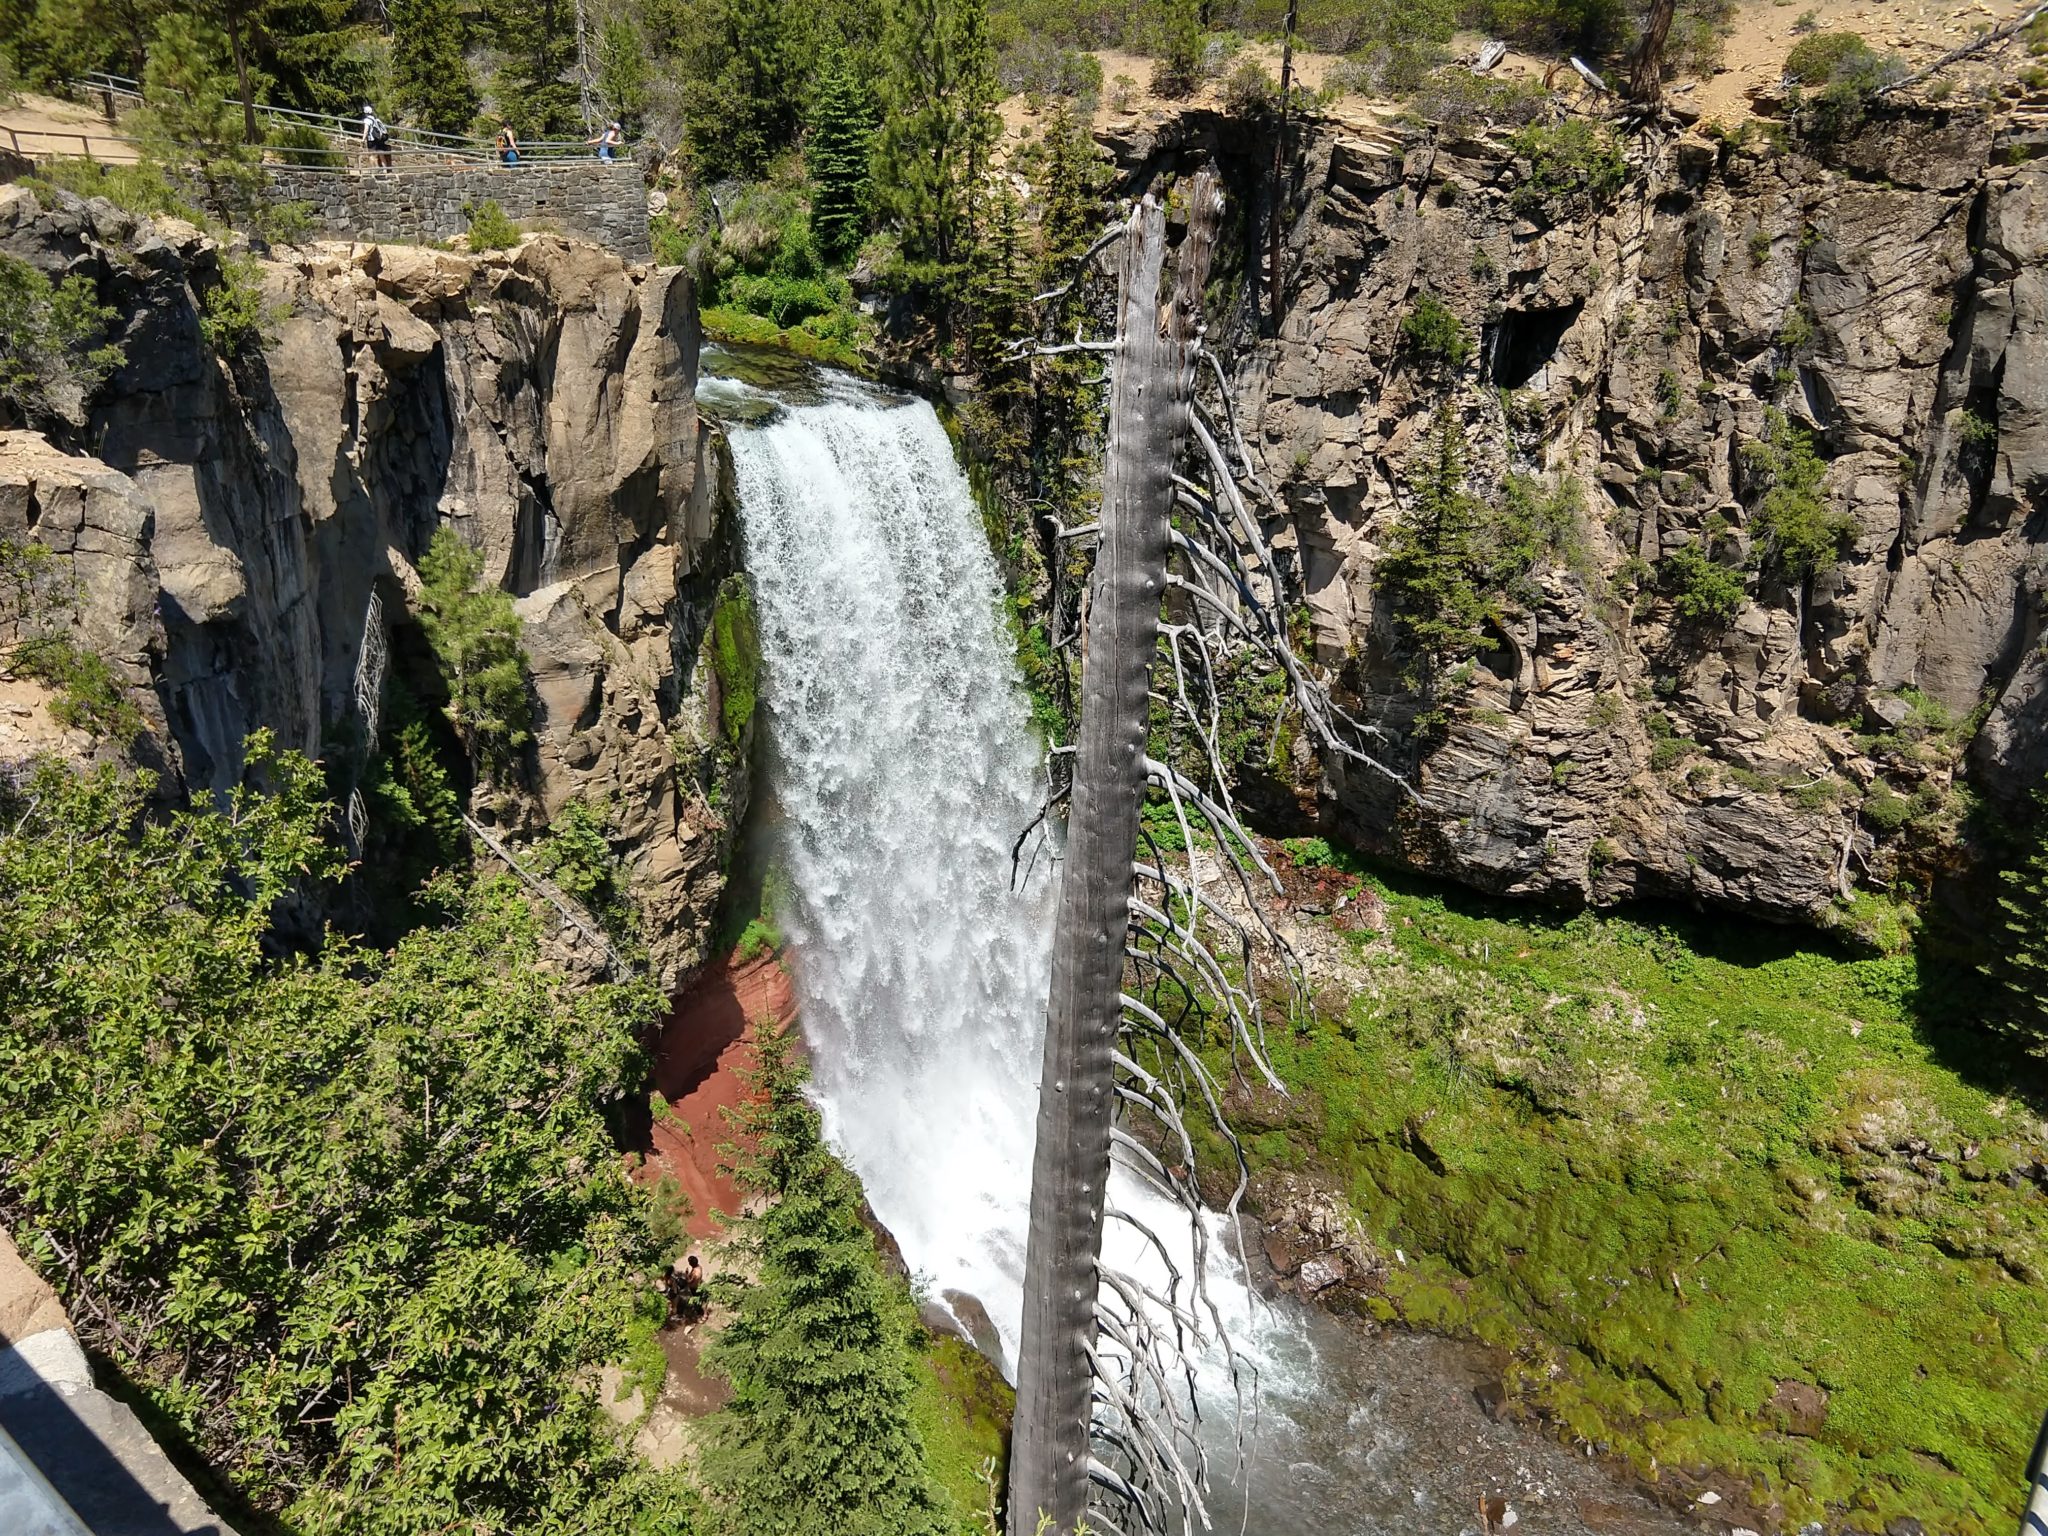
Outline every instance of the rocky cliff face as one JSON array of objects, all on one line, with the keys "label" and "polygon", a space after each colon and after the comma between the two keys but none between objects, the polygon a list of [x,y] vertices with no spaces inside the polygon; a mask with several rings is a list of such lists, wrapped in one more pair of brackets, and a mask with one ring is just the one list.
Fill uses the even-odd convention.
[{"label": "rocky cliff face", "polygon": [[[2042,146],[1961,116],[1880,121],[1823,154],[1690,133],[1629,140],[1626,179],[1609,200],[1547,195],[1504,136],[1369,140],[1329,130],[1308,136],[1279,334],[1239,351],[1235,403],[1266,477],[1286,502],[1281,537],[1298,559],[1320,656],[1375,718],[1410,723],[1423,707],[1379,569],[1404,515],[1432,416],[1447,401],[1456,418],[1473,491],[1495,502],[1513,471],[1577,482],[1575,526],[1504,601],[1478,656],[1439,679],[1441,720],[1407,738],[1417,807],[1342,764],[1296,762],[1303,806],[1350,836],[1492,890],[1604,902],[1641,894],[1698,897],[1788,917],[1840,919],[1853,887],[1927,881],[1952,858],[1963,780],[2002,800],[2021,796],[2048,768],[2048,661],[2039,642],[2048,560],[2041,522],[2048,452],[2048,177],[2031,158]],[[1771,442],[1770,410],[1809,430],[1825,466],[1817,499],[1849,523],[1840,554],[1808,581],[1754,569],[1762,481],[1754,444]],[[1665,561],[1689,545],[1744,573],[1739,610],[1725,622],[1686,622]],[[1401,332],[1425,291],[1441,298],[1477,345],[1461,368],[1435,366]],[[1119,146],[1128,163],[1160,163],[1155,143]],[[1199,127],[1182,126],[1186,150],[1203,153]]]},{"label": "rocky cliff face", "polygon": [[[745,784],[718,732],[715,670],[700,660],[709,615],[736,551],[721,441],[696,415],[697,314],[686,275],[626,265],[595,248],[538,236],[506,256],[470,257],[410,247],[321,245],[260,266],[270,318],[262,351],[225,362],[201,335],[205,296],[222,281],[222,252],[189,226],[139,224],[105,204],[67,199],[47,210],[20,188],[0,188],[0,249],[57,273],[87,272],[120,314],[127,364],[93,404],[89,458],[65,454],[25,432],[0,440],[0,535],[76,548],[83,638],[147,691],[142,749],[191,794],[224,787],[243,773],[242,739],[257,726],[349,773],[379,738],[389,672],[425,654],[409,615],[419,587],[414,565],[438,526],[449,525],[485,554],[486,574],[518,599],[536,702],[534,747],[509,791],[477,796],[471,812],[516,842],[577,796],[604,809],[643,913],[657,968],[668,982],[695,963]],[[16,734],[40,729],[32,699],[10,716]]]}]

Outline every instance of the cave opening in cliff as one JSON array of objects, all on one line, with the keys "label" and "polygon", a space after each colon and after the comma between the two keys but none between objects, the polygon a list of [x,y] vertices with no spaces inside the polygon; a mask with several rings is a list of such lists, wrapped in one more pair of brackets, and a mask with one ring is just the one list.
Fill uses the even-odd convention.
[{"label": "cave opening in cliff", "polygon": [[1510,389],[1524,388],[1553,360],[1565,334],[1577,320],[1585,307],[1582,299],[1566,305],[1504,312],[1494,326],[1490,354],[1491,382],[1500,387]]}]

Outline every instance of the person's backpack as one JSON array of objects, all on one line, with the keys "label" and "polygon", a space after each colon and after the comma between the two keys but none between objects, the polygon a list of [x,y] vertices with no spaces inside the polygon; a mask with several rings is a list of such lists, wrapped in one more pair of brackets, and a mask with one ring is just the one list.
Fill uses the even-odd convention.
[{"label": "person's backpack", "polygon": [[388,129],[375,114],[369,114],[366,124],[368,142],[372,148],[381,150],[389,146],[390,140]]}]

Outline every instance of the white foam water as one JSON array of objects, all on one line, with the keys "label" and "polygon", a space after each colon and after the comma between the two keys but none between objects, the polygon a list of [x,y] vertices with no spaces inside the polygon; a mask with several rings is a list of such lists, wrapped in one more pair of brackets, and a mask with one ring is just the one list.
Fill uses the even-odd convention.
[{"label": "white foam water", "polygon": [[[1005,599],[976,502],[931,407],[828,376],[819,390],[730,424],[746,549],[760,619],[769,794],[780,810],[775,855],[787,891],[777,915],[791,942],[799,1006],[813,1049],[815,1091],[830,1142],[860,1177],[872,1206],[932,1295],[971,1294],[986,1308],[1014,1374],[1055,879],[1046,847],[1026,845],[1026,877],[1013,883],[1012,847],[1040,804],[1043,767],[1001,607]],[[1257,1301],[1229,1257],[1235,1240],[1218,1229],[1210,1242],[1210,1292],[1229,1334],[1273,1391],[1275,1376],[1298,1379],[1311,1367],[1298,1328]],[[1119,1170],[1111,1194],[1177,1251],[1176,1264],[1188,1274],[1192,1244],[1181,1211]],[[1134,1229],[1111,1221],[1105,1259],[1157,1284],[1162,1270]],[[1232,1400],[1223,1357],[1212,1350],[1202,1370],[1215,1407]],[[748,388],[723,380],[721,398]]]}]

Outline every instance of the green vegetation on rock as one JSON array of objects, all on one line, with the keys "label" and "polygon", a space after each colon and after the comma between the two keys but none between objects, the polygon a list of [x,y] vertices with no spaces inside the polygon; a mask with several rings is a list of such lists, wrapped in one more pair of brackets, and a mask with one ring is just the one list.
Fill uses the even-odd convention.
[{"label": "green vegetation on rock", "polygon": [[412,932],[387,954],[330,935],[316,957],[271,954],[271,913],[284,898],[338,874],[317,767],[256,737],[247,756],[267,790],[236,789],[217,811],[148,812],[151,779],[46,767],[7,797],[0,849],[0,1036],[12,1068],[0,1085],[0,1212],[18,1244],[156,1416],[193,1446],[251,1508],[297,1532],[400,1536],[449,1527],[567,1533],[688,1530],[690,1497],[678,1478],[638,1463],[599,1412],[586,1383],[596,1367],[621,1358],[651,1297],[643,1277],[664,1258],[605,1116],[646,1071],[637,1040],[661,1001],[643,984],[572,987],[540,961],[539,920],[510,880],[447,881],[438,894],[449,921]]},{"label": "green vegetation on rock", "polygon": [[1365,871],[1326,846],[1302,847],[1309,862],[1336,862],[1386,903],[1384,933],[1354,935],[1344,994],[1327,993],[1314,1025],[1271,1044],[1298,1108],[1260,1121],[1246,1138],[1257,1170],[1302,1169],[1343,1194],[1390,1261],[1377,1315],[1484,1339],[1507,1353],[1511,1397],[1570,1436],[1629,1460],[1641,1474],[1682,1487],[1713,1472],[1747,1483],[1758,1507],[1782,1502],[1790,1526],[1818,1517],[1875,1530],[1900,1514],[1964,1535],[2004,1532],[2048,1382],[2048,1207],[2034,1177],[2048,1139],[2030,1083],[1978,1032],[1967,977],[1926,974],[1908,954],[1853,960],[1810,934],[1683,918],[1549,914]]},{"label": "green vegetation on rock", "polygon": [[448,694],[447,717],[475,763],[490,771],[505,772],[516,752],[528,743],[531,706],[527,684],[527,660],[519,640],[521,626],[510,595],[498,587],[482,585],[483,556],[449,527],[438,528],[420,562],[419,621],[439,663]]},{"label": "green vegetation on rock", "polygon": [[14,257],[0,254],[0,409],[0,421],[9,413],[35,427],[57,422],[83,425],[86,402],[124,359],[121,349],[102,340],[117,313],[99,302],[91,278],[76,274],[54,283],[35,266]]},{"label": "green vegetation on rock", "polygon": [[758,1097],[737,1118],[739,1177],[773,1203],[735,1229],[734,1250],[745,1256],[752,1279],[722,1273],[714,1282],[733,1302],[734,1315],[705,1350],[705,1367],[729,1379],[733,1399],[709,1424],[702,1467],[730,1536],[947,1536],[960,1527],[960,1513],[932,1474],[915,1419],[917,1372],[914,1348],[922,1333],[907,1291],[884,1275],[873,1237],[862,1222],[859,1186],[824,1148],[817,1113],[803,1093],[806,1072],[787,1041],[771,1029],[754,1033],[759,1065],[752,1085]]}]

